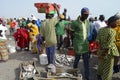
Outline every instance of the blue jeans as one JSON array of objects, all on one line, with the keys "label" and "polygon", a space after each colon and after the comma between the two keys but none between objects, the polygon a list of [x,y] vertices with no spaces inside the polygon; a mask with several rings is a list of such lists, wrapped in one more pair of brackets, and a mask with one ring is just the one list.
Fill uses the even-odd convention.
[{"label": "blue jeans", "polygon": [[46,48],[46,52],[48,59],[48,64],[54,64],[55,52],[55,46],[50,46],[52,47],[48,47]]},{"label": "blue jeans", "polygon": [[[89,80],[89,62],[90,54],[88,53],[84,53],[83,55],[82,53],[82,57],[84,65],[84,70],[85,78]],[[75,56],[74,65],[73,63],[73,68],[78,68],[78,66],[81,55],[76,54]]]}]

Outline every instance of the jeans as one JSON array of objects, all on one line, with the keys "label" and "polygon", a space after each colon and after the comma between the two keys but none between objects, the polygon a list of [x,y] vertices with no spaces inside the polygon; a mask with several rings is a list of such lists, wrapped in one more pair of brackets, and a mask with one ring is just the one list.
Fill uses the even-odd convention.
[{"label": "jeans", "polygon": [[[82,53],[82,57],[84,65],[84,70],[85,78],[88,80],[89,80],[89,62],[90,54],[88,53],[84,53],[83,55]],[[73,68],[78,68],[78,66],[81,55],[78,54],[75,55],[74,65],[73,63]]]},{"label": "jeans", "polygon": [[48,60],[48,64],[54,64],[55,52],[55,46],[50,46],[52,47],[47,47],[46,50],[46,52]]}]

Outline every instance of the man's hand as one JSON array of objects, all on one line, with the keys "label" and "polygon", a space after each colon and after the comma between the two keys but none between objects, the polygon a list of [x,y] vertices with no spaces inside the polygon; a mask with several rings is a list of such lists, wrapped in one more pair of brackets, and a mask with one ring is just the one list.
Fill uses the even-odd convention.
[{"label": "man's hand", "polygon": [[60,14],[59,11],[58,7],[56,3],[53,4],[55,9],[56,9],[58,16],[58,18]]}]

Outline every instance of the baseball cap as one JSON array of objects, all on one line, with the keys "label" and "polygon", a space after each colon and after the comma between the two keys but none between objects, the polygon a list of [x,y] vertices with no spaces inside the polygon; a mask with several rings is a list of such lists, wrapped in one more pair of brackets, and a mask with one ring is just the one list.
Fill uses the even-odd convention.
[{"label": "baseball cap", "polygon": [[85,14],[89,14],[89,9],[87,7],[83,7],[81,10],[81,13]]}]

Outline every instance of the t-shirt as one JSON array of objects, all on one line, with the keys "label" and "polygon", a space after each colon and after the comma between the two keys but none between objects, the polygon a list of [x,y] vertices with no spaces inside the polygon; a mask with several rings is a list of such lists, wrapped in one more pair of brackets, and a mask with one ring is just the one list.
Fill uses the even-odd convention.
[{"label": "t-shirt", "polygon": [[104,22],[106,21],[97,21],[96,20],[95,25],[97,31],[102,28],[107,26],[108,25]]},{"label": "t-shirt", "polygon": [[11,29],[12,28],[15,28],[16,24],[16,22],[12,21],[10,24]]},{"label": "t-shirt", "polygon": [[69,24],[71,22],[63,20],[61,21],[60,21],[57,23],[55,27],[56,27],[55,31],[56,29],[56,35],[63,35],[65,32],[65,25]]},{"label": "t-shirt", "polygon": [[56,37],[55,26],[58,21],[58,19],[57,18],[53,18],[51,19],[47,19],[43,22],[41,24],[40,31],[41,37],[42,35],[45,39],[46,43],[46,47],[50,47],[56,45],[57,41]]}]

